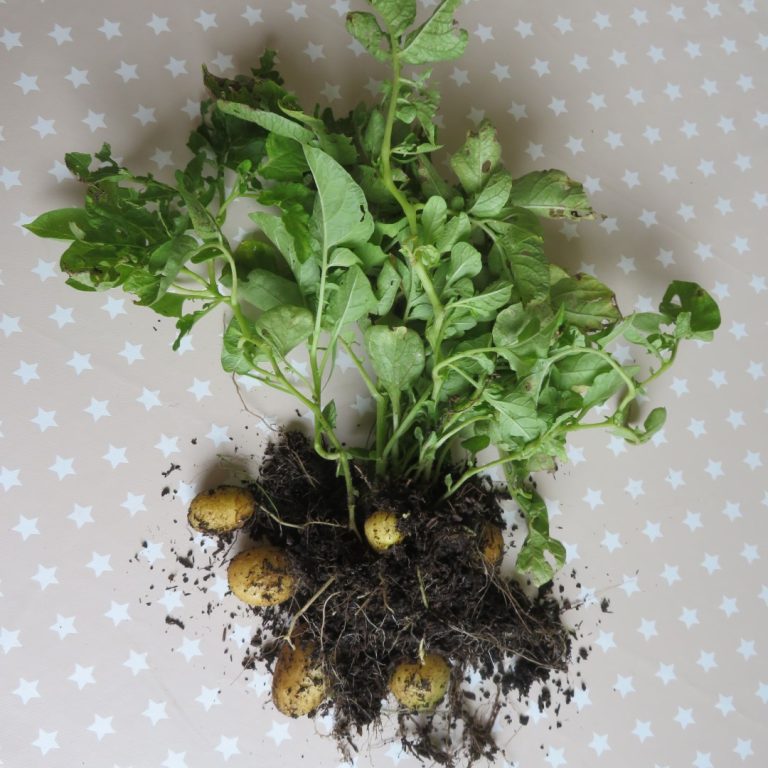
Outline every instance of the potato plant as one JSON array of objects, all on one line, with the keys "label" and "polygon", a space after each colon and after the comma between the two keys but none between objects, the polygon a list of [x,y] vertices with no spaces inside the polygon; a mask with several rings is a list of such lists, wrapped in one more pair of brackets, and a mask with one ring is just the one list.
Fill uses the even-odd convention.
[{"label": "potato plant", "polygon": [[[356,465],[372,484],[385,479],[439,488],[445,501],[474,476],[502,467],[510,493],[525,514],[528,530],[516,566],[536,584],[547,582],[564,562],[564,546],[550,535],[546,508],[529,477],[564,460],[567,436],[577,430],[604,428],[632,443],[643,443],[665,423],[664,408],[653,409],[641,425],[632,422],[634,402],[672,365],[682,340],[709,340],[720,321],[716,302],[696,283],[673,281],[655,312],[621,313],[612,290],[589,274],[571,274],[545,259],[541,219],[589,220],[596,217],[581,185],[559,170],[534,171],[515,179],[501,162],[501,145],[493,126],[484,122],[452,153],[440,145],[435,121],[440,95],[430,84],[430,65],[461,56],[468,37],[453,21],[460,0],[443,0],[423,22],[416,21],[416,0],[369,0],[373,12],[352,12],[347,17],[348,32],[390,73],[377,103],[360,105],[344,116],[319,107],[306,113],[275,70],[275,52],[267,51],[250,75],[227,79],[203,72],[210,97],[202,103],[200,123],[187,141],[192,157],[169,184],[120,166],[106,143],[96,154],[69,153],[65,164],[87,188],[84,206],[46,212],[27,226],[37,235],[71,241],[60,261],[71,287],[86,291],[124,288],[140,305],[177,320],[178,344],[197,322],[220,307],[229,315],[221,357],[223,369],[293,396],[314,418],[314,451],[335,464],[346,485],[348,526],[357,532],[359,496],[367,491],[352,471]],[[337,433],[337,403],[327,385],[340,353],[349,356],[376,408],[371,441],[348,447]],[[237,244],[227,235],[226,216],[234,201],[253,201],[253,232]],[[652,359],[650,370],[620,361],[610,350],[614,341],[632,344]],[[305,347],[310,364],[306,375],[291,363],[290,353]],[[437,153],[446,152],[451,174],[444,174]]]}]

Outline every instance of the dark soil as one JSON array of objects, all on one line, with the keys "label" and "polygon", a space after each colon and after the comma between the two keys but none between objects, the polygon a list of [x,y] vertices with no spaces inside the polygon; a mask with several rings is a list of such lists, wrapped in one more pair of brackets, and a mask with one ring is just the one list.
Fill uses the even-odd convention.
[{"label": "dark soil", "polygon": [[[244,666],[273,662],[293,619],[301,611],[300,630],[320,651],[329,684],[329,695],[320,711],[334,713],[334,737],[347,758],[356,748],[357,738],[382,722],[384,703],[390,712],[395,699],[386,701],[388,680],[394,665],[401,659],[417,659],[424,651],[442,654],[452,665],[452,680],[446,699],[434,715],[398,712],[399,735],[405,750],[427,761],[449,766],[466,765],[484,756],[493,759],[499,750],[490,731],[507,697],[526,698],[532,685],[568,668],[572,636],[561,620],[563,607],[546,587],[530,598],[516,582],[505,580],[483,560],[478,543],[484,523],[503,525],[499,494],[484,480],[468,482],[447,502],[439,503],[440,488],[427,493],[419,486],[398,481],[388,486],[374,486],[358,471],[358,528],[371,510],[386,507],[399,512],[405,540],[380,556],[348,529],[344,485],[335,475],[335,465],[318,457],[300,433],[285,433],[267,451],[255,489],[259,509],[246,532],[252,538],[284,547],[292,556],[300,586],[293,599],[276,608],[252,609],[263,621],[263,629],[254,639]],[[463,688],[472,672],[479,673],[483,683],[479,696]],[[551,693],[545,686],[539,696],[541,708],[551,705]],[[481,704],[485,715],[476,714]]]}]

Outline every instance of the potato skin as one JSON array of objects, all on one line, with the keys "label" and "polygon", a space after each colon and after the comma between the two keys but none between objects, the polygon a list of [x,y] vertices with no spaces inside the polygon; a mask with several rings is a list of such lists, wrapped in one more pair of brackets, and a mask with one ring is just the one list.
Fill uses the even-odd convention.
[{"label": "potato skin", "polygon": [[253,606],[274,606],[286,601],[294,594],[296,587],[296,579],[292,571],[290,558],[282,549],[269,545],[261,545],[240,553],[230,562],[228,569],[228,580],[231,591],[242,601]]},{"label": "potato skin", "polygon": [[492,569],[497,567],[501,563],[504,553],[504,541],[501,529],[495,524],[487,522],[483,524],[478,537],[478,543],[483,560],[488,568]]},{"label": "potato skin", "polygon": [[274,670],[272,685],[272,693],[273,703],[280,712],[294,718],[309,714],[321,704],[326,695],[326,680],[319,660],[315,653],[314,643],[296,640],[294,649],[286,642],[281,649]]},{"label": "potato skin", "polygon": [[404,537],[398,526],[398,516],[392,511],[385,509],[375,510],[365,521],[364,528],[365,535],[370,547],[380,554],[403,541]]},{"label": "potato skin", "polygon": [[208,534],[221,535],[241,528],[255,512],[255,499],[247,488],[226,485],[222,485],[198,494],[191,502],[188,513],[188,522],[193,529]]},{"label": "potato skin", "polygon": [[425,655],[423,664],[418,661],[401,661],[395,668],[389,680],[389,688],[401,705],[409,710],[424,711],[432,711],[443,698],[447,692],[450,679],[450,667],[447,661],[438,654],[429,653]]}]

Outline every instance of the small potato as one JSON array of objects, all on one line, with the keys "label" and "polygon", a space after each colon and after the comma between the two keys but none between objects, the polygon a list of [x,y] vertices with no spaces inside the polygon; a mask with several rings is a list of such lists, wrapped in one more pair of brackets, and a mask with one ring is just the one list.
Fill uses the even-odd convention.
[{"label": "small potato", "polygon": [[404,536],[398,525],[398,516],[392,511],[385,509],[380,509],[373,512],[366,520],[364,524],[364,533],[369,544],[377,553],[382,553],[404,540]]},{"label": "small potato", "polygon": [[504,553],[504,543],[502,531],[497,525],[486,522],[481,529],[478,538],[478,543],[481,555],[487,567],[492,569],[496,567],[501,563]]},{"label": "small potato", "polygon": [[281,649],[274,670],[272,685],[272,696],[274,704],[280,712],[291,717],[298,717],[311,713],[321,704],[326,695],[326,680],[313,643],[296,640],[294,649],[286,642]]},{"label": "small potato", "polygon": [[427,653],[423,663],[416,661],[403,661],[398,664],[392,674],[389,681],[389,688],[401,705],[410,710],[425,711],[432,711],[443,698],[447,692],[450,678],[450,667],[446,660],[438,654]]},{"label": "small potato", "polygon": [[287,554],[279,548],[268,545],[261,545],[236,555],[230,563],[228,570],[228,580],[231,591],[242,601],[253,606],[273,606],[282,603],[294,594],[296,587],[296,579],[292,571],[291,562]]},{"label": "small potato", "polygon": [[199,494],[193,499],[190,505],[188,515],[188,521],[191,527],[198,531],[208,534],[220,535],[241,528],[254,513],[255,509],[255,501],[253,495],[246,488],[222,485]]}]

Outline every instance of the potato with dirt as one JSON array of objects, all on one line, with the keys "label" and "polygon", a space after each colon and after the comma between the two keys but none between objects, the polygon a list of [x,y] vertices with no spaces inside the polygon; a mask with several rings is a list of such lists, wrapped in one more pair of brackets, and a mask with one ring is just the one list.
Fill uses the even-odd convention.
[{"label": "potato with dirt", "polygon": [[312,713],[323,701],[327,692],[327,683],[320,658],[317,653],[315,644],[298,637],[292,644],[287,640],[280,651],[273,674],[272,691],[273,702],[278,710],[288,716],[295,718]]},{"label": "potato with dirt", "polygon": [[228,568],[228,583],[233,594],[248,605],[262,607],[279,605],[292,597],[296,590],[297,580],[290,557],[280,548],[265,543],[242,552],[232,559]]},{"label": "potato with dirt", "polygon": [[435,709],[447,692],[450,679],[450,666],[443,656],[433,653],[427,653],[422,661],[415,661],[405,660],[398,663],[390,677],[389,688],[400,704],[408,710],[429,712]]},{"label": "potato with dirt", "polygon": [[365,520],[364,529],[366,539],[373,550],[380,554],[385,552],[404,540],[404,533],[400,530],[398,514],[388,509],[377,509]]},{"label": "potato with dirt", "polygon": [[228,485],[221,485],[200,493],[191,502],[188,513],[188,522],[193,529],[205,534],[222,535],[242,528],[255,512],[256,504],[253,494],[246,488]]}]

